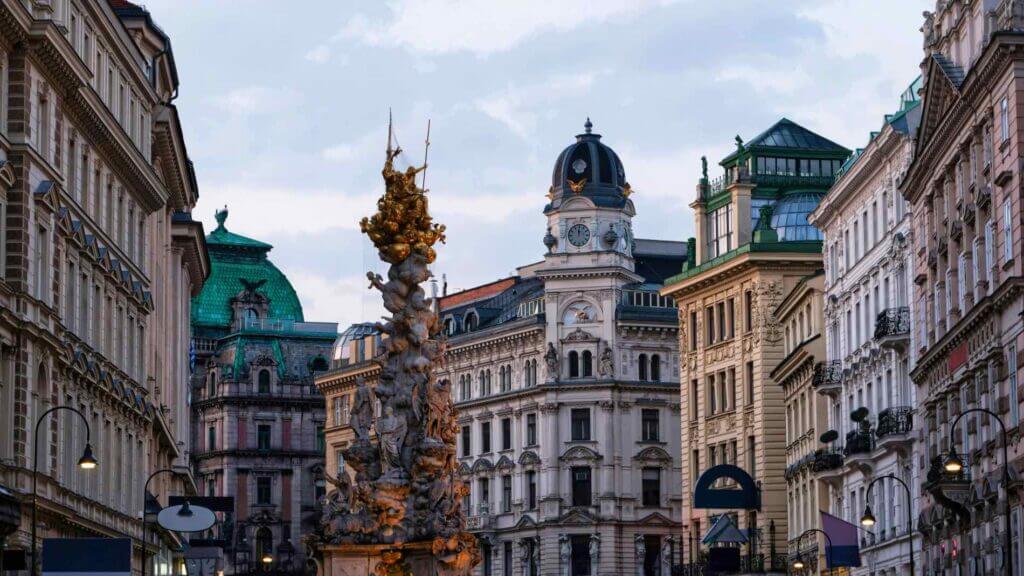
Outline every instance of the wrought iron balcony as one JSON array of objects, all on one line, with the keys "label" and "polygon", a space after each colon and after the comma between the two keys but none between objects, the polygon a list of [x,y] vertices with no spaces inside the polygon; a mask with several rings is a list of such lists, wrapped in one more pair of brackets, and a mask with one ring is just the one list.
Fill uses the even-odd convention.
[{"label": "wrought iron balcony", "polygon": [[880,346],[892,348],[901,351],[907,347],[910,338],[911,326],[911,318],[908,306],[887,309],[878,314],[876,321],[874,337]]},{"label": "wrought iron balcony", "polygon": [[847,434],[844,450],[845,457],[849,457],[861,454],[870,454],[874,449],[874,438],[870,431],[852,431]]},{"label": "wrought iron balcony", "polygon": [[821,393],[826,394],[834,394],[841,391],[842,383],[842,363],[838,360],[832,360],[834,361],[820,362],[815,365],[812,380],[812,386]]},{"label": "wrought iron balcony", "polygon": [[876,436],[879,440],[887,436],[907,434],[913,430],[913,408],[904,406],[902,407],[894,407],[883,410],[879,413],[877,426],[875,432]]},{"label": "wrought iron balcony", "polygon": [[814,460],[812,466],[812,470],[816,473],[825,472],[841,468],[844,462],[844,455],[836,450],[818,450],[814,455]]}]

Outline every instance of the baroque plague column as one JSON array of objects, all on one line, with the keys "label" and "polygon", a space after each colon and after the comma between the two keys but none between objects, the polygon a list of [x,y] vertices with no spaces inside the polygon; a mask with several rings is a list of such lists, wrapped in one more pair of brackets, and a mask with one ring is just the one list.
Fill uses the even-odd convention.
[{"label": "baroque plague column", "polygon": [[[419,285],[432,276],[427,266],[435,260],[434,243],[444,240],[444,226],[431,222],[424,190],[415,186],[416,175],[426,167],[397,172],[392,165],[400,149],[392,150],[389,142],[383,174],[387,191],[378,202],[378,213],[361,221],[361,228],[377,246],[381,259],[390,264],[387,280],[368,272],[371,285],[381,291],[386,309],[394,315],[380,329],[386,336],[383,355],[377,359],[382,369],[373,392],[380,405],[380,414],[374,423],[373,401],[358,402],[351,415],[356,439],[344,453],[344,460],[355,473],[355,483],[341,472],[331,506],[326,509],[319,532],[310,537],[311,544],[319,547],[319,558],[325,575],[466,575],[480,560],[475,538],[466,531],[460,500],[469,492],[456,473],[455,454],[456,431],[455,412],[447,380],[436,381],[432,369],[444,356],[444,339],[438,339],[441,326],[432,303]],[[376,443],[370,437],[371,425],[375,429]]]}]

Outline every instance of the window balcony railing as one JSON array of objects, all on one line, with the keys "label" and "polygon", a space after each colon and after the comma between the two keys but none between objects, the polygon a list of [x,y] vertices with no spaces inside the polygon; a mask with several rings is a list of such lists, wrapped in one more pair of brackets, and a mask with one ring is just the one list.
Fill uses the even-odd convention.
[{"label": "window balcony railing", "polygon": [[874,449],[874,438],[870,431],[853,431],[847,434],[846,440],[846,444],[844,448],[844,455],[848,457],[860,454],[870,454]]},{"label": "window balcony railing", "polygon": [[337,324],[328,322],[298,322],[290,320],[267,318],[258,318],[256,319],[244,319],[239,327],[241,332],[279,332],[304,334],[337,335]]},{"label": "window balcony railing", "polygon": [[841,361],[837,360],[821,362],[815,365],[812,380],[812,386],[820,392],[824,393],[837,392],[841,390],[842,380],[842,366]]},{"label": "window balcony railing", "polygon": [[843,453],[830,449],[828,450],[820,450],[815,453],[812,469],[815,473],[824,472],[837,469],[842,467],[844,462],[844,457]]},{"label": "window balcony railing", "polygon": [[909,307],[902,306],[883,310],[876,319],[874,338],[880,346],[893,349],[899,352],[904,351],[909,344],[911,329],[911,319]]},{"label": "window balcony railing", "polygon": [[894,407],[883,410],[879,413],[877,426],[875,431],[876,437],[880,440],[888,436],[907,434],[911,432],[913,428],[913,409],[910,407]]}]

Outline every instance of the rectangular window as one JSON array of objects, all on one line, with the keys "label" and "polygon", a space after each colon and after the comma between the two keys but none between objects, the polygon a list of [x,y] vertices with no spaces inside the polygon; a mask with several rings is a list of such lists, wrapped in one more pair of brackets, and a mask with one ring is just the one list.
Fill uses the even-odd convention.
[{"label": "rectangular window", "polygon": [[1006,142],[1009,138],[1009,110],[1008,99],[1007,97],[1003,97],[1000,102],[1000,134],[1001,142]]},{"label": "rectangular window", "polygon": [[756,436],[748,436],[747,443],[747,449],[748,467],[747,471],[750,476],[756,480]]},{"label": "rectangular window", "polygon": [[208,451],[212,451],[216,450],[216,430],[215,426],[208,426],[207,449]]},{"label": "rectangular window", "polygon": [[526,434],[526,446],[537,446],[537,429],[536,414],[532,413],[527,415]]},{"label": "rectangular window", "polygon": [[257,429],[258,449],[263,450],[269,450],[271,447],[271,426],[268,424],[260,424]]},{"label": "rectangular window", "polygon": [[736,399],[737,394],[736,389],[736,368],[728,368],[728,377],[727,381],[728,387],[728,405],[734,409],[737,407]]},{"label": "rectangular window", "polygon": [[1004,263],[1010,262],[1013,258],[1012,216],[1012,207],[1011,200],[1007,199],[1004,203],[1003,208],[1003,257]]},{"label": "rectangular window", "polygon": [[577,506],[586,507],[591,505],[592,498],[591,477],[591,467],[571,467],[572,483],[572,505]]},{"label": "rectangular window", "polygon": [[271,504],[271,478],[267,476],[261,476],[256,478],[257,487],[256,494],[256,503],[262,505],[267,505]]},{"label": "rectangular window", "polygon": [[572,441],[588,441],[591,439],[590,420],[590,410],[586,408],[575,408],[571,410],[571,437]]},{"label": "rectangular window", "polygon": [[714,308],[708,305],[705,309],[705,324],[706,332],[705,345],[709,346],[715,343],[714,325]]},{"label": "rectangular window", "polygon": [[726,312],[727,322],[727,330],[728,338],[732,339],[735,335],[735,298],[730,298],[727,302]]},{"label": "rectangular window", "polygon": [[481,507],[487,506],[489,508],[490,499],[489,488],[489,478],[481,478],[479,481],[479,491],[480,503]]},{"label": "rectangular window", "polygon": [[708,399],[708,414],[714,416],[717,412],[717,403],[715,387],[715,379],[714,375],[708,375],[706,381],[705,394]]},{"label": "rectangular window", "polygon": [[340,397],[333,397],[332,400],[332,405],[333,421],[335,426],[341,425],[341,406]]},{"label": "rectangular window", "polygon": [[693,379],[691,382],[690,392],[689,413],[691,421],[696,421],[698,417],[698,389],[699,383],[697,379]]},{"label": "rectangular window", "polygon": [[747,332],[751,332],[753,329],[753,296],[752,291],[749,290],[744,292],[745,328]]},{"label": "rectangular window", "polygon": [[747,361],[745,368],[746,396],[746,404],[751,405],[754,400],[754,365],[753,361]]},{"label": "rectangular window", "polygon": [[461,452],[463,457],[467,457],[471,455],[471,429],[469,425],[466,425],[461,427],[461,438],[462,448]]},{"label": "rectangular window", "polygon": [[481,422],[481,453],[489,453],[491,450],[491,422]]},{"label": "rectangular window", "polygon": [[536,509],[537,505],[537,491],[536,472],[531,470],[526,472],[527,491],[527,509],[532,510]]},{"label": "rectangular window", "polygon": [[690,351],[697,351],[697,313],[694,311],[690,311],[690,322],[689,326],[690,336]]},{"label": "rectangular window", "polygon": [[661,494],[661,470],[657,468],[644,468],[642,471],[642,505],[646,507],[656,507],[660,506]]},{"label": "rectangular window", "polygon": [[642,441],[649,442],[654,442],[659,441],[659,432],[660,424],[659,411],[656,409],[642,409]]},{"label": "rectangular window", "polygon": [[324,453],[326,450],[325,427],[321,424],[316,426],[315,430],[316,438],[316,450],[320,453]]},{"label": "rectangular window", "polygon": [[510,450],[512,447],[511,418],[503,418],[501,422],[502,446],[502,450]]},{"label": "rectangular window", "polygon": [[994,255],[994,241],[995,227],[994,220],[990,219],[986,224],[984,230],[985,255],[984,259],[986,268],[985,272],[989,293],[994,288],[993,283],[993,271],[995,266]]},{"label": "rectangular window", "polygon": [[725,302],[719,302],[716,306],[716,312],[718,324],[717,325],[717,336],[718,340],[723,341],[726,339],[728,334],[725,309]]},{"label": "rectangular window", "polygon": [[508,513],[512,511],[512,475],[502,475],[502,512]]},{"label": "rectangular window", "polygon": [[1018,378],[1017,377],[1017,351],[1016,344],[1011,344],[1007,350],[1008,362],[1008,384],[1009,388],[1008,392],[1010,413],[1010,426],[1017,426],[1019,419],[1019,401],[1017,387]]}]

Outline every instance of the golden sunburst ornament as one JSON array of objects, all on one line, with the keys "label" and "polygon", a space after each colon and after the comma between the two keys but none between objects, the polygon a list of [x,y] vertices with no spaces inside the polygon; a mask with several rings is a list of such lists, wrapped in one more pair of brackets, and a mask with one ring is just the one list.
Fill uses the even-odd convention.
[{"label": "golden sunburst ornament", "polygon": [[546,195],[546,197],[550,200],[548,201],[553,201],[555,198],[554,186],[550,186],[548,191]]},{"label": "golden sunburst ornament", "polygon": [[629,198],[629,197],[633,192],[631,186],[628,182],[623,185],[623,188],[622,193],[624,198]]},{"label": "golden sunburst ornament", "polygon": [[582,192],[587,180],[585,176],[576,182],[567,179],[567,183],[574,194],[579,194]]}]

